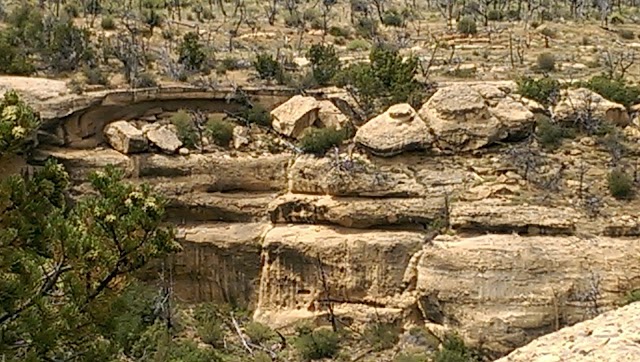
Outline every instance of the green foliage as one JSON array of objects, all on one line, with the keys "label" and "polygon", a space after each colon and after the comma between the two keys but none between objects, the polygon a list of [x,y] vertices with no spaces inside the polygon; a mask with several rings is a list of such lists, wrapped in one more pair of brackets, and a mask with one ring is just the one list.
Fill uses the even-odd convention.
[{"label": "green foliage", "polygon": [[394,104],[401,103],[409,103],[415,107],[420,107],[424,97],[424,85],[415,78],[418,70],[418,59],[412,56],[406,59],[395,49],[380,44],[370,51],[370,63],[357,63],[346,68],[337,78],[340,85],[353,89],[353,94],[368,115],[372,115]]},{"label": "green foliage", "polygon": [[154,74],[146,72],[142,72],[134,76],[132,80],[132,86],[135,88],[154,88],[158,86],[156,79]]},{"label": "green foliage", "polygon": [[487,15],[487,19],[490,21],[502,21],[504,17],[504,15],[501,10],[496,9],[492,9],[488,11]]},{"label": "green foliage", "polygon": [[[39,116],[31,107],[21,100],[17,93],[13,91],[7,91],[0,101],[0,159],[3,156],[24,151],[27,145],[35,131],[40,124],[40,120]],[[0,198],[0,206],[2,204]]]},{"label": "green foliage", "polygon": [[184,35],[178,51],[179,53],[179,57],[178,61],[191,71],[197,71],[201,70],[206,60],[206,54],[204,53],[203,46],[200,42],[200,39],[198,34],[194,32],[189,32]]},{"label": "green foliage", "polygon": [[466,16],[461,19],[460,20],[457,24],[457,31],[461,33],[466,35],[470,35],[477,34],[477,26],[475,20],[471,17]]},{"label": "green foliage", "polygon": [[465,345],[463,341],[460,337],[456,335],[451,334],[446,336],[442,344],[442,349],[438,350],[435,355],[434,362],[470,362],[474,360],[474,359],[471,353]]},{"label": "green foliage", "polygon": [[285,17],[285,24],[287,27],[294,28],[300,27],[304,24],[304,20],[302,16],[297,12],[292,12],[294,13],[288,14]]},{"label": "green foliage", "polygon": [[618,31],[618,36],[619,34],[620,38],[627,40],[633,40],[635,37],[634,31],[626,29],[622,29]]},{"label": "green foliage", "polygon": [[265,325],[258,322],[249,322],[245,327],[245,332],[247,336],[248,336],[252,343],[260,345],[270,340],[276,336],[275,332],[269,327]]},{"label": "green foliage", "polygon": [[536,101],[544,105],[553,104],[560,90],[560,83],[555,79],[548,77],[544,77],[539,79],[535,79],[530,77],[524,77],[517,80],[518,93],[525,97]]},{"label": "green foliage", "polygon": [[337,26],[330,26],[328,30],[328,34],[333,36],[336,37],[349,38],[351,35],[351,30],[348,28],[341,27]]},{"label": "green foliage", "polygon": [[640,301],[640,289],[635,289],[626,293],[625,298],[625,304],[629,304],[634,303]]},{"label": "green foliage", "polygon": [[126,335],[140,330],[145,322],[128,320],[132,325],[116,325],[113,319],[130,312],[149,310],[144,306],[130,300],[141,293],[126,294],[127,287],[134,279],[133,275],[150,261],[162,257],[178,248],[171,228],[163,227],[164,201],[153,194],[147,185],[124,184],[121,172],[111,166],[88,177],[94,194],[80,200],[71,208],[66,204],[65,195],[69,186],[69,177],[61,165],[49,160],[41,170],[29,177],[11,176],[0,184],[0,260],[0,327],[2,331],[0,351],[9,361],[26,360],[61,360],[75,355],[94,360],[114,360],[135,338]]},{"label": "green foliage", "polygon": [[558,124],[555,123],[546,116],[538,121],[536,128],[536,135],[538,140],[542,146],[548,149],[554,149],[561,145],[563,138],[571,137],[572,132]]},{"label": "green foliage", "polygon": [[240,112],[240,116],[250,124],[255,124],[267,127],[271,126],[271,117],[269,112],[262,106],[258,104],[253,105],[244,107]]},{"label": "green foliage", "polygon": [[224,120],[218,119],[210,119],[206,125],[206,134],[218,145],[227,147],[233,138],[233,132],[235,125],[232,123]]},{"label": "green foliage", "polygon": [[428,356],[424,353],[403,353],[398,355],[394,358],[393,362],[429,362],[431,361]]},{"label": "green foliage", "polygon": [[313,44],[307,53],[307,57],[310,61],[312,66],[312,73],[314,78],[318,85],[324,86],[329,85],[340,70],[341,66],[340,61],[336,53],[335,48],[331,45]]},{"label": "green foliage", "polygon": [[364,335],[365,341],[372,347],[374,351],[380,351],[392,348],[398,343],[400,331],[396,325],[383,323],[372,323],[365,328]]},{"label": "green foliage", "polygon": [[54,70],[59,72],[76,70],[78,66],[85,64],[93,59],[94,55],[90,45],[89,32],[78,28],[70,21],[55,22],[49,33],[49,37],[46,48],[43,49],[43,56],[47,57],[47,62]]},{"label": "green foliage", "polygon": [[333,358],[338,354],[340,347],[340,337],[338,333],[326,328],[320,328],[309,333],[301,334],[295,341],[294,345],[301,357],[305,360],[317,360],[325,358]]},{"label": "green foliage", "polygon": [[205,303],[197,306],[194,314],[197,324],[198,335],[204,343],[208,344],[214,347],[221,347],[223,343],[224,332],[222,327],[223,323],[218,313],[217,308],[214,304],[209,303]]},{"label": "green foliage", "polygon": [[24,76],[29,75],[35,72],[35,67],[29,58],[25,48],[22,48],[11,43],[10,34],[6,32],[0,32],[0,73],[12,75],[20,75]]},{"label": "green foliage", "polygon": [[347,45],[347,50],[352,51],[360,51],[367,50],[371,48],[371,44],[367,41],[363,39],[357,39],[350,41]]},{"label": "green foliage", "polygon": [[299,141],[299,146],[303,152],[318,155],[323,155],[330,149],[335,146],[339,146],[345,138],[345,134],[344,130],[337,130],[334,128],[307,128]]},{"label": "green foliage", "polygon": [[260,79],[269,80],[275,80],[281,78],[284,72],[282,65],[271,55],[266,53],[262,53],[257,55],[257,56],[253,63],[254,67],[258,73]]},{"label": "green foliage", "polygon": [[176,128],[177,134],[184,146],[191,149],[195,148],[198,142],[198,135],[191,115],[187,111],[183,110],[180,110],[170,117],[170,121]]},{"label": "green foliage", "polygon": [[114,30],[116,27],[115,21],[112,15],[106,15],[102,17],[101,21],[101,25],[102,29],[107,30]]},{"label": "green foliage", "polygon": [[609,190],[612,196],[617,199],[627,199],[631,197],[634,193],[633,186],[633,179],[631,176],[621,169],[616,168],[609,173],[608,178],[608,184]]},{"label": "green foliage", "polygon": [[378,22],[373,19],[367,17],[363,17],[358,19],[358,21],[355,25],[355,30],[357,35],[363,38],[369,39],[373,39],[378,33]]},{"label": "green foliage", "polygon": [[[162,26],[164,19],[161,14],[157,11],[153,9],[145,9],[142,14],[143,16],[143,22],[148,26],[151,33],[153,33],[154,28]],[[193,51],[192,48],[188,50]],[[196,42],[197,44],[197,37]],[[190,34],[192,33],[187,33]]]},{"label": "green foliage", "polygon": [[637,102],[640,98],[640,87],[629,85],[623,80],[613,79],[603,76],[593,76],[584,86],[599,94],[605,98],[614,102],[620,103],[626,107],[629,107]]},{"label": "green foliage", "polygon": [[536,65],[537,63],[537,68],[542,71],[548,71],[546,72],[554,71],[555,69],[556,60],[554,55],[550,53],[541,53],[537,58]]},{"label": "green foliage", "polygon": [[544,27],[544,28],[540,30],[541,35],[542,35],[548,38],[554,38],[558,35],[557,34],[556,30],[550,27]]},{"label": "green foliage", "polygon": [[83,73],[87,79],[87,83],[91,85],[109,85],[109,80],[106,73],[101,70],[101,69],[97,67],[93,67],[85,66],[83,69]]},{"label": "green foliage", "polygon": [[385,11],[382,18],[382,24],[387,26],[398,27],[404,27],[405,25],[405,21],[404,17],[400,12],[395,9],[392,9]]}]

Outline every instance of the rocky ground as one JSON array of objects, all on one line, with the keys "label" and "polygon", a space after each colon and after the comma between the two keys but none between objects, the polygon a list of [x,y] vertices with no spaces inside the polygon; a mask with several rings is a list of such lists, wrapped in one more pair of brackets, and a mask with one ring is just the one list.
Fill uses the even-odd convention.
[{"label": "rocky ground", "polygon": [[[177,105],[208,104],[214,113],[234,104],[227,96],[190,89],[145,93],[139,102],[126,93],[89,94],[72,101],[77,107],[65,113],[49,112],[32,165],[52,156],[62,162],[73,176],[75,196],[86,194],[86,174],[110,163],[121,168],[132,181],[149,183],[167,199],[170,220],[177,224],[185,250],[174,258],[175,292],[184,302],[233,301],[254,310],[254,318],[282,331],[303,319],[326,324],[329,304],[342,323],[355,326],[374,320],[385,320],[405,326],[425,326],[441,336],[447,329],[460,333],[472,346],[480,346],[493,355],[504,355],[538,337],[595,316],[623,304],[628,292],[640,287],[638,199],[618,200],[609,195],[607,176],[612,164],[612,153],[594,136],[581,135],[563,141],[556,150],[546,149],[532,136],[537,118],[549,110],[514,93],[507,84],[473,83],[443,86],[421,109],[398,105],[356,129],[354,141],[322,157],[301,154],[292,146],[301,129],[339,120],[351,121],[344,113],[323,113],[331,96],[290,98],[277,92],[256,92],[254,99],[281,105],[272,112],[276,134],[238,124],[228,148],[213,145],[201,151],[185,148],[164,116],[176,111]],[[632,174],[640,132],[624,107],[599,99],[592,110],[626,135],[624,156],[616,162]],[[69,100],[56,94],[30,95],[36,107],[62,110]],[[565,93],[565,103],[578,104],[585,92]],[[572,111],[561,103],[551,111],[553,117]],[[257,142],[279,144],[276,148],[255,147]],[[3,79],[7,88],[15,78]],[[161,133],[154,138],[150,128]]]}]

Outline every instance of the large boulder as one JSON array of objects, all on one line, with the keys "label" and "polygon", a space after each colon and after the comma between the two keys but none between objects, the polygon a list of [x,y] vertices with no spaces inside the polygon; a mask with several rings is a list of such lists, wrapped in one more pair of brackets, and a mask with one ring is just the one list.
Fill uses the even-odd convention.
[{"label": "large boulder", "polygon": [[474,150],[507,138],[521,136],[523,132],[529,132],[534,122],[534,115],[522,104],[516,101],[497,87],[487,84],[454,84],[438,90],[428,102],[424,104],[418,113],[431,129],[436,139],[438,147],[445,150],[462,151]]},{"label": "large boulder", "polygon": [[358,130],[355,137],[355,141],[366,148],[373,154],[385,157],[393,156],[406,151],[421,149],[430,146],[432,139],[428,127],[411,106],[405,103],[392,106],[385,112],[369,121]]},{"label": "large boulder", "polygon": [[594,117],[613,125],[624,127],[630,123],[630,117],[627,111],[623,105],[608,100],[596,93],[586,88],[580,88],[576,89],[570,89],[563,92],[559,102],[553,109],[553,114],[556,120],[563,122],[574,122],[580,117]]},{"label": "large boulder", "polygon": [[152,124],[143,126],[143,132],[151,143],[155,145],[164,152],[172,154],[176,152],[183,144],[178,137],[172,128],[168,125]]},{"label": "large boulder", "polygon": [[105,127],[104,132],[105,137],[109,144],[116,150],[125,154],[138,153],[146,151],[148,147],[148,142],[142,131],[126,121],[118,121],[109,124]]},{"label": "large boulder", "polygon": [[315,98],[296,95],[276,108],[271,113],[273,128],[279,133],[288,137],[299,138],[305,129],[314,124],[318,119],[319,111],[320,107],[318,102]]}]

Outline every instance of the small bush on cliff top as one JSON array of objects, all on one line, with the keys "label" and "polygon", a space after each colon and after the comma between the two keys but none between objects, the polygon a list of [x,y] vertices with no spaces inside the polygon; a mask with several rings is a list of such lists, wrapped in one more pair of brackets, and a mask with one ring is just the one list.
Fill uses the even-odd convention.
[{"label": "small bush on cliff top", "polygon": [[299,146],[303,152],[318,155],[323,155],[330,149],[341,144],[345,137],[345,132],[342,130],[337,130],[334,128],[308,128],[303,134],[299,142]]},{"label": "small bush on cliff top", "polygon": [[223,120],[217,119],[210,119],[206,126],[207,135],[218,145],[227,147],[233,138],[233,131],[235,127],[233,123]]},{"label": "small bush on cliff top", "polygon": [[198,137],[191,115],[184,110],[180,110],[172,116],[170,120],[172,124],[176,127],[177,135],[185,147],[194,149],[196,145]]},{"label": "small bush on cliff top", "polygon": [[608,176],[608,184],[610,192],[613,197],[617,199],[627,199],[631,197],[633,193],[633,181],[632,177],[622,170],[618,169],[613,169]]},{"label": "small bush on cliff top", "polygon": [[560,83],[555,79],[548,77],[537,79],[529,77],[524,77],[517,80],[518,93],[525,97],[536,101],[544,105],[553,104],[555,101],[560,89]]}]

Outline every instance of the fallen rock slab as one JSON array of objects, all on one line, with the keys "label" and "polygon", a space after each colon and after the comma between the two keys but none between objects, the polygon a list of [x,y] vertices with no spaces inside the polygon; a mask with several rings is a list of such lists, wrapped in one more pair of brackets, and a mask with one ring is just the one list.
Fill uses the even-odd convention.
[{"label": "fallen rock slab", "polygon": [[137,128],[127,121],[117,121],[109,124],[105,127],[104,132],[105,137],[110,145],[116,150],[125,154],[138,153],[146,151],[148,147],[148,141],[145,137],[142,131]]},{"label": "fallen rock slab", "polygon": [[294,138],[299,138],[304,131],[318,120],[319,108],[318,102],[315,98],[296,95],[287,101],[271,111],[272,123],[274,130],[283,135]]},{"label": "fallen rock slab", "polygon": [[627,111],[623,105],[608,100],[596,93],[586,88],[581,88],[577,89],[570,89],[563,92],[559,102],[553,109],[553,114],[556,119],[561,122],[575,122],[582,117],[593,117],[601,120],[611,125],[623,127],[627,126],[630,122],[630,117]]},{"label": "fallen rock slab", "polygon": [[142,130],[143,132],[150,142],[166,153],[172,154],[176,152],[183,144],[173,130],[169,125],[162,125],[154,123],[154,124],[145,125]]}]

